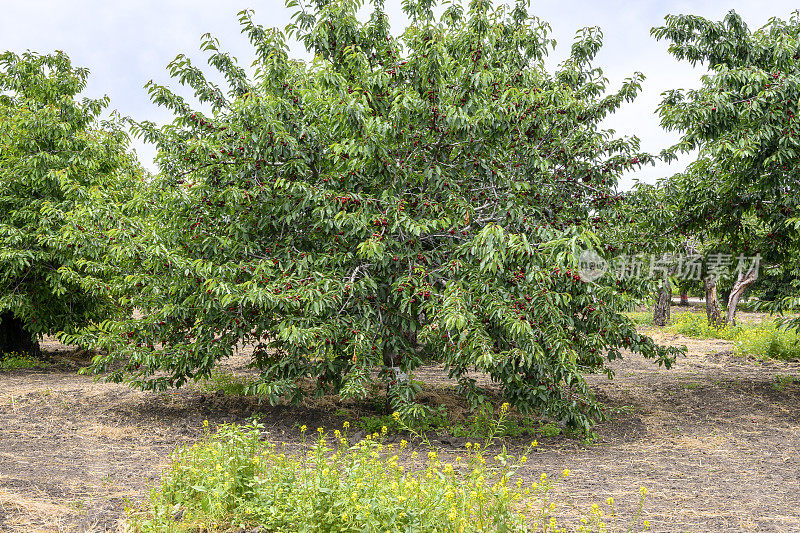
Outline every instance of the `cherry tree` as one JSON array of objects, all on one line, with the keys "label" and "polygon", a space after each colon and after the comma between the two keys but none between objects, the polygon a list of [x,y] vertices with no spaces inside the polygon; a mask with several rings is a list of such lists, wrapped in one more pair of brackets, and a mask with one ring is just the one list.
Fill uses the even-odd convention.
[{"label": "cherry tree", "polygon": [[[154,83],[147,85],[153,101],[176,114],[167,126],[139,123],[136,132],[157,145],[160,174],[137,201],[152,206],[147,217],[129,219],[123,231],[126,244],[115,249],[123,271],[113,287],[142,317],[121,319],[85,331],[80,340],[107,351],[95,360],[94,370],[155,391],[207,376],[216,363],[244,343],[255,346],[251,362],[262,372],[253,392],[272,402],[301,399],[311,382],[318,393],[337,392],[342,398],[367,396],[375,379],[386,384],[394,408],[411,417],[424,409],[413,401],[419,385],[407,377],[428,358],[443,363],[469,402],[479,403],[484,393],[469,371],[488,373],[511,404],[587,429],[603,413],[582,376],[587,369],[605,369],[628,348],[669,367],[678,350],[658,347],[622,314],[642,293],[609,277],[589,282],[580,276],[580,251],[599,248],[597,228],[617,200],[617,177],[652,160],[633,138],[615,138],[598,124],[638,92],[642,76],[638,72],[611,93],[601,70],[591,64],[603,38],[598,28],[581,29],[568,56],[554,73],[542,63],[552,45],[547,24],[528,13],[525,1],[510,8],[475,0],[465,8],[453,3],[435,17],[433,2],[403,2],[411,24],[399,35],[391,33],[382,2],[376,1],[366,22],[356,15],[358,2],[298,3],[293,24],[283,30],[259,26],[250,11],[240,13],[241,26],[258,54],[251,75],[208,34],[201,44],[227,86],[217,86],[183,54],[168,66],[173,78],[191,90],[199,106],[173,89]],[[309,61],[291,58],[287,42],[295,38],[312,54]]]}]

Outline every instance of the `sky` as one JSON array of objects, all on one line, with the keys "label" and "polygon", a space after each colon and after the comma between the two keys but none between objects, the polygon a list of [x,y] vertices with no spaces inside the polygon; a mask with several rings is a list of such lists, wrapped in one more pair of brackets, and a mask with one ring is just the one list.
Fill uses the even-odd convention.
[{"label": "sky", "polygon": [[[204,65],[206,58],[199,49],[201,35],[209,32],[221,40],[223,49],[239,59],[240,64],[249,65],[253,58],[252,48],[241,34],[236,13],[244,9],[253,9],[256,22],[268,27],[283,27],[289,22],[292,11],[279,0],[0,0],[0,51],[49,53],[60,49],[70,56],[75,66],[86,67],[90,70],[89,84],[83,95],[91,97],[110,96],[110,108],[138,120],[169,121],[171,116],[151,103],[143,86],[150,79],[174,88],[178,83],[169,79],[165,66],[180,53],[185,53],[198,66]],[[548,61],[553,67],[567,56],[576,31],[585,26],[599,26],[604,34],[604,45],[593,64],[603,69],[612,90],[637,70],[647,76],[641,93],[635,102],[627,104],[603,124],[621,135],[640,137],[644,151],[656,153],[678,140],[676,134],[662,130],[655,112],[662,92],[669,89],[696,87],[705,69],[676,61],[667,51],[668,43],[655,41],[649,34],[650,28],[663,24],[666,14],[693,14],[719,21],[730,9],[736,10],[752,29],[762,26],[773,16],[786,19],[798,5],[790,0],[772,0],[764,3],[751,0],[672,0],[650,1],[616,0],[533,0],[530,12],[550,23],[558,46]],[[628,189],[635,179],[652,183],[682,170],[691,159],[685,157],[670,165],[661,164],[625,175],[620,185]],[[407,20],[402,12],[400,0],[385,0],[394,35],[400,33]],[[152,171],[156,170],[153,147],[135,141],[134,146],[143,165]],[[293,49],[299,58],[305,53],[298,46]]]}]

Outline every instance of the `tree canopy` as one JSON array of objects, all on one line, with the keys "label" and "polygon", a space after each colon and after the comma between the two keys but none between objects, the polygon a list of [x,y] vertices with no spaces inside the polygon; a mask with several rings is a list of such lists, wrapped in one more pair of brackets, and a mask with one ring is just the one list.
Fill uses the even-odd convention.
[{"label": "tree canopy", "polygon": [[64,53],[45,55],[26,53],[22,55],[6,52],[0,56],[0,330],[0,351],[34,350],[36,336],[76,329],[106,317],[111,302],[87,291],[82,278],[69,275],[70,270],[86,275],[92,273],[86,267],[103,252],[95,243],[87,247],[75,239],[85,228],[76,228],[72,235],[64,232],[67,218],[103,191],[115,190],[117,195],[129,194],[137,164],[127,152],[128,137],[116,122],[98,121],[109,99],[79,99],[77,95],[85,88],[88,70],[74,67]]},{"label": "tree canopy", "polygon": [[[336,391],[343,397],[365,397],[375,379],[386,382],[393,407],[413,416],[423,409],[412,401],[419,385],[407,376],[426,359],[443,363],[471,403],[481,402],[482,392],[468,372],[480,370],[499,383],[506,398],[521,409],[535,409],[587,430],[601,412],[581,373],[604,367],[627,347],[669,366],[678,350],[656,346],[622,314],[641,291],[610,276],[596,282],[580,278],[579,252],[599,245],[595,230],[615,201],[618,175],[652,160],[633,138],[615,138],[598,123],[638,92],[642,76],[637,73],[611,94],[601,70],[591,64],[603,38],[598,28],[580,30],[569,57],[551,74],[542,63],[552,43],[547,24],[530,15],[522,1],[513,8],[493,8],[491,2],[475,0],[465,9],[453,4],[435,18],[431,2],[405,2],[411,25],[395,38],[379,1],[365,23],[356,16],[358,2],[330,2],[299,6],[292,25],[283,30],[258,26],[249,10],[239,14],[242,27],[258,54],[251,75],[208,34],[201,40],[209,62],[225,79],[227,87],[216,86],[183,54],[168,65],[172,77],[192,90],[199,107],[173,89],[150,82],[147,87],[153,101],[176,114],[169,125],[137,124],[136,133],[157,145],[160,174],[137,200],[139,206],[152,206],[147,217],[125,217],[112,253],[121,270],[116,288],[126,304],[142,314],[87,329],[77,340],[104,348],[108,355],[96,357],[94,370],[148,389],[161,389],[208,375],[214,365],[244,343],[256,346],[251,358],[262,374],[254,392],[272,402],[301,399],[311,379],[317,392]],[[308,62],[289,57],[287,39],[298,39],[314,57]]]},{"label": "tree canopy", "polygon": [[[800,123],[797,116],[800,84],[800,14],[796,11],[787,21],[773,17],[764,27],[751,31],[739,15],[732,10],[721,22],[690,15],[668,16],[665,25],[651,30],[655,38],[670,40],[669,52],[679,59],[706,65],[709,72],[702,77],[700,89],[667,91],[659,108],[663,127],[683,132],[680,142],[663,153],[668,159],[680,152],[699,151],[696,160],[682,173],[673,177],[673,190],[678,191],[678,230],[708,236],[717,243],[715,251],[733,255],[760,256],[765,264],[781,264],[796,256],[798,237],[797,171],[800,154]],[[735,297],[756,278],[744,276],[737,279],[728,306],[735,311]]]}]

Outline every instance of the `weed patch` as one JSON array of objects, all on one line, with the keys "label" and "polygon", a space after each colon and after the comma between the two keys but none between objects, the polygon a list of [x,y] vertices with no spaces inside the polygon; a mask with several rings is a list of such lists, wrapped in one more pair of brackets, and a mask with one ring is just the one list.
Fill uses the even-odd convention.
[{"label": "weed patch", "polygon": [[795,360],[800,359],[800,337],[796,331],[779,327],[774,320],[766,320],[760,323],[718,327],[708,325],[706,317],[695,313],[683,313],[676,316],[667,329],[672,332],[695,338],[706,339],[720,339],[734,342],[738,353],[742,355],[748,355],[760,358],[770,358],[788,360]]},{"label": "weed patch", "polygon": [[[128,509],[130,527],[137,532],[166,531],[222,531],[258,526],[269,531],[343,532],[372,531],[402,532],[560,531],[556,514],[563,502],[553,500],[553,488],[571,474],[567,469],[555,475],[544,473],[533,482],[526,483],[519,474],[535,441],[521,455],[512,455],[504,449],[492,458],[480,444],[468,443],[463,454],[452,461],[442,460],[433,448],[423,456],[409,450],[408,443],[383,444],[386,428],[352,445],[347,439],[348,424],[330,434],[321,428],[311,437],[303,426],[303,451],[293,453],[261,439],[261,426],[255,422],[246,426],[224,425],[214,434],[208,432],[201,443],[179,449],[158,490],[153,491],[149,508],[138,512]],[[583,517],[577,531],[607,531],[614,523],[614,500],[609,497],[603,510],[596,504]],[[647,491],[642,487],[637,513],[628,531],[637,525]],[[404,466],[407,462],[420,465],[417,469]]]},{"label": "weed patch", "polygon": [[9,371],[42,367],[48,364],[28,354],[21,354],[12,352],[0,355],[0,371]]}]

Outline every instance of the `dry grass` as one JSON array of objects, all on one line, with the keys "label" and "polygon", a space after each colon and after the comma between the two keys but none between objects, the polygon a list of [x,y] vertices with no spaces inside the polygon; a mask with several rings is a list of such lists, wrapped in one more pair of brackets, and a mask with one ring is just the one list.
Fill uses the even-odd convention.
[{"label": "dry grass", "polygon": [[111,426],[103,424],[94,424],[88,428],[87,432],[89,435],[103,439],[119,441],[117,440],[131,440],[141,437],[141,432],[137,428],[129,426],[120,427],[118,426]]},{"label": "dry grass", "polygon": [[2,523],[3,531],[22,531],[31,533],[58,532],[66,531],[65,521],[71,516],[77,514],[77,510],[61,505],[44,502],[39,494],[32,497],[25,496],[0,488],[0,517],[6,518]]}]

